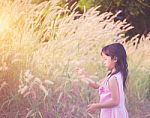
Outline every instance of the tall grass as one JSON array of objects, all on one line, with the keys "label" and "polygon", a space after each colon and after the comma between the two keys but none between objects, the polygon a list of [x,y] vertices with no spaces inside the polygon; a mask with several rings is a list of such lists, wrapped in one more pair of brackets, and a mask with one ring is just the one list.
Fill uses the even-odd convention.
[{"label": "tall grass", "polygon": [[[144,100],[149,97],[149,89],[148,85],[149,81],[149,70],[150,66],[149,59],[149,36],[140,38],[133,37],[131,41],[125,44],[126,37],[123,36],[125,32],[133,28],[133,27],[125,21],[127,20],[114,22],[114,19],[118,14],[106,13],[100,14],[96,9],[98,8],[92,8],[82,14],[76,13],[74,9],[70,11],[67,7],[67,5],[63,7],[58,6],[59,0],[47,2],[47,1],[37,4],[33,4],[33,1],[25,0],[26,1],[17,0],[13,1],[8,0],[4,1],[0,1],[0,49],[1,53],[0,58],[1,61],[0,66],[0,111],[1,117],[18,117],[55,118],[64,117],[62,118],[81,117],[85,118],[88,117],[98,117],[98,114],[91,116],[91,114],[86,113],[86,106],[89,102],[93,102],[98,100],[97,92],[87,87],[87,85],[79,80],[73,70],[78,66],[81,66],[92,75],[94,80],[97,80],[105,75],[106,71],[103,67],[101,60],[100,51],[103,46],[115,41],[122,42],[126,47],[128,55],[130,73],[129,88],[128,94],[129,98],[135,95],[140,100]],[[139,45],[136,44],[139,39],[141,41]]]},{"label": "tall grass", "polygon": [[149,86],[150,78],[150,73],[149,75],[150,67],[150,56],[149,52],[150,50],[148,46],[149,46],[150,42],[150,34],[148,34],[145,38],[144,34],[141,38],[138,38],[139,35],[136,36],[131,39],[131,41],[129,41],[127,45],[128,45],[128,49],[129,61],[130,75],[129,80],[132,84],[131,85],[133,86],[130,86],[133,93],[134,94],[139,98],[137,99],[141,99],[149,98],[149,90],[150,90],[148,86]]}]

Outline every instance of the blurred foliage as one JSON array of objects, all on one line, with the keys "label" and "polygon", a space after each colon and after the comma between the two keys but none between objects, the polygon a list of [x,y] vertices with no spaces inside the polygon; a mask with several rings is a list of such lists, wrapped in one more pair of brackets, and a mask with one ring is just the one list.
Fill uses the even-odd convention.
[{"label": "blurred foliage", "polygon": [[[122,15],[121,13],[120,18],[124,19],[125,18],[136,28],[128,34],[133,35],[134,35],[138,33],[142,34],[143,33],[148,33],[150,30],[150,22],[149,24],[150,16],[150,1],[148,0],[88,0],[86,3],[85,0],[80,0],[79,4],[79,8],[80,7],[82,11],[84,5],[87,9],[91,8],[88,6],[95,6],[93,7],[100,6],[99,9],[102,12],[110,11],[115,12],[119,10],[123,11],[122,12]],[[81,3],[83,4],[80,4]]]},{"label": "blurred foliage", "polygon": [[[60,0],[60,5],[64,5],[67,2],[73,5],[76,1],[77,2],[81,10],[85,9],[84,8],[88,9],[92,7],[100,6],[99,10],[102,12],[109,11],[115,8],[120,7],[124,7],[130,14],[131,15],[136,16],[140,14],[144,14],[145,15],[144,9],[146,8],[150,8],[150,1],[148,0]],[[51,1],[49,0],[32,0],[33,3],[40,3],[46,1]]]},{"label": "blurred foliage", "polygon": [[81,10],[84,10],[84,8],[88,9],[94,6],[94,4],[93,0],[80,0],[79,3],[79,8],[80,6]]},{"label": "blurred foliage", "polygon": [[80,8],[81,6],[81,10],[84,6],[85,7],[88,9],[91,7],[99,6],[100,4],[100,11],[104,12],[105,11],[111,10],[116,7],[116,8],[119,7],[124,7],[128,10],[130,14],[135,16],[140,14],[144,14],[144,8],[150,8],[150,2],[147,0],[80,0],[79,3]]},{"label": "blurred foliage", "polygon": [[[79,12],[82,13],[86,10],[90,9],[91,7],[95,7],[100,6],[98,10],[102,13],[108,11],[110,11],[114,13],[120,10],[123,12],[118,16],[119,20],[121,19],[122,20],[125,18],[136,28],[132,30],[128,33],[131,37],[132,36],[138,33],[143,34],[143,33],[145,34],[149,32],[150,30],[150,22],[149,24],[150,16],[150,1],[148,0],[65,0],[68,2],[69,6],[73,5],[76,1],[77,3],[79,8],[78,9]],[[64,0],[60,0],[63,1],[65,4],[65,1]]]}]

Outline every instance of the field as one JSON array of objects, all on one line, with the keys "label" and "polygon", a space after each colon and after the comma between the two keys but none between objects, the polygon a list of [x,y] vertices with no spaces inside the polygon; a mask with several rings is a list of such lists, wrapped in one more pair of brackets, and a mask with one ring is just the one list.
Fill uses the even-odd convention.
[{"label": "field", "polygon": [[138,34],[130,39],[127,43],[125,33],[133,27],[124,20],[115,22],[114,19],[118,14],[107,13],[99,14],[95,7],[86,11],[82,14],[75,12],[75,8],[68,9],[67,5],[63,7],[58,6],[59,1],[53,0],[50,2],[43,2],[39,4],[35,4],[28,0],[20,1],[22,0],[15,0],[14,2],[10,0],[1,0],[0,3],[0,118],[98,118],[98,114],[92,115],[86,112],[87,104],[98,101],[98,95],[97,91],[90,88],[78,78],[75,72],[76,67],[80,66],[85,69],[88,73],[92,75],[93,80],[97,81],[106,75],[106,70],[103,65],[100,53],[103,46],[116,41],[123,43],[127,51],[129,68],[129,76],[126,94],[126,103],[130,118],[150,118],[150,59],[150,34],[140,37]]}]

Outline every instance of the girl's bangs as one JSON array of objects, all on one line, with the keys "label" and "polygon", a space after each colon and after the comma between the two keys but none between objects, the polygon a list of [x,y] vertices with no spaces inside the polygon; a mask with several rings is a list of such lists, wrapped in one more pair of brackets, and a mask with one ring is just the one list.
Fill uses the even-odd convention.
[{"label": "girl's bangs", "polygon": [[108,56],[112,56],[110,55],[110,51],[105,47],[104,47],[101,52],[101,56],[102,54],[103,53]]}]

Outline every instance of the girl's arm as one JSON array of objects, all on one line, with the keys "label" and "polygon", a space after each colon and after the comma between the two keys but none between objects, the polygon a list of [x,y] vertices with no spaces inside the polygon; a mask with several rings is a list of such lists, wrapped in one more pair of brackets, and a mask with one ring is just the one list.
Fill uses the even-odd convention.
[{"label": "girl's arm", "polygon": [[112,99],[109,100],[109,101],[97,103],[89,105],[89,108],[87,110],[88,112],[92,112],[97,109],[106,108],[110,108],[114,107],[118,105],[120,100],[119,95],[119,90],[118,83],[115,77],[113,78],[111,78],[109,82],[109,86],[111,93]]},{"label": "girl's arm", "polygon": [[109,86],[111,94],[112,99],[108,101],[102,103],[98,103],[97,107],[100,108],[107,108],[114,107],[118,105],[120,100],[119,95],[119,90],[118,83],[116,79],[116,77],[114,77],[110,79],[109,82]]},{"label": "girl's arm", "polygon": [[98,82],[96,82],[90,78],[93,78],[89,76],[91,75],[89,75],[83,70],[79,68],[76,70],[78,74],[82,81],[84,81],[91,87],[95,89],[98,89],[100,85],[100,83],[103,81],[101,80]]},{"label": "girl's arm", "polygon": [[[89,86],[95,89],[98,89],[100,85],[99,84],[99,83],[92,80],[92,81],[89,82]],[[93,82],[92,82],[93,81]]]},{"label": "girl's arm", "polygon": [[92,78],[87,76],[85,77],[81,77],[81,80],[86,82],[89,86],[95,89],[98,89],[100,85],[98,84],[100,83],[93,81],[95,80],[90,79]]},{"label": "girl's arm", "polygon": [[102,79],[97,82],[91,82],[90,81],[89,86],[95,89],[98,89],[101,85],[102,81],[106,78]]}]

